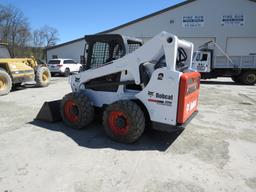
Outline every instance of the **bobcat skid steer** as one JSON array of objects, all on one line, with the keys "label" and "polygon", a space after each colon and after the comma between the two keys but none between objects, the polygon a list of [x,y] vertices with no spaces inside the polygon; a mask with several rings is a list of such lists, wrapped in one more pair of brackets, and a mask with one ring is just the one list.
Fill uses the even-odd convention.
[{"label": "bobcat skid steer", "polygon": [[143,45],[141,40],[120,35],[110,34],[84,36],[88,45],[87,50],[87,62],[86,69],[81,73],[71,76],[69,80],[73,92],[65,95],[60,104],[60,111],[62,119],[67,126],[77,129],[81,129],[89,125],[94,118],[95,112],[99,109],[103,110],[103,124],[107,135],[113,139],[120,142],[129,143],[135,142],[143,133],[146,125],[158,130],[171,132],[182,129],[194,116],[197,112],[200,80],[200,74],[191,70],[193,49],[193,44],[184,40],[180,40],[174,35],[166,32],[162,32]]}]

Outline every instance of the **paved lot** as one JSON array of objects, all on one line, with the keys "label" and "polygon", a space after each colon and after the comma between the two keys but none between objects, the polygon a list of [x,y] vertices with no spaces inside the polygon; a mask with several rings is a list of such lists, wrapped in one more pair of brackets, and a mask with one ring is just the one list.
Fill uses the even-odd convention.
[{"label": "paved lot", "polygon": [[40,108],[43,102],[62,98],[70,89],[66,78],[53,78],[52,84],[47,88],[33,88],[29,85],[25,88],[12,92],[7,96],[0,97],[0,192],[8,191],[17,192],[46,192],[79,192],[116,191],[123,192],[127,191],[158,192],[174,191],[179,192],[203,191],[207,192],[212,191],[249,192],[256,191],[256,87],[234,85],[229,79],[224,79],[202,83],[200,101],[200,113],[180,135],[170,134],[152,131],[147,131],[139,142],[132,145],[126,145],[113,142],[106,137],[100,122],[96,122],[85,130],[77,131],[69,129],[61,123],[54,124],[40,123],[33,120]]}]

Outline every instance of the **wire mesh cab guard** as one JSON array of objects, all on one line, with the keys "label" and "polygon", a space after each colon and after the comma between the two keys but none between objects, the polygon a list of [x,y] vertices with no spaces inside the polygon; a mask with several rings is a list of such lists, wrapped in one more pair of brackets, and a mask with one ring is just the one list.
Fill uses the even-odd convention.
[{"label": "wire mesh cab guard", "polygon": [[85,36],[85,41],[86,41],[88,45],[87,54],[87,69],[101,67],[108,64],[111,64],[113,60],[119,59],[120,58],[132,52],[141,46],[142,46],[142,41],[139,39],[129,37],[120,35],[121,34],[104,34],[100,35],[93,35]]}]

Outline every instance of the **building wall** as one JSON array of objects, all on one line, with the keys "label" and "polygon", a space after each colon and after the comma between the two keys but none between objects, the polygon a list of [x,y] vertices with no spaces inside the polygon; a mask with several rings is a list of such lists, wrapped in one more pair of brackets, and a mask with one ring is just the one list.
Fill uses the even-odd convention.
[{"label": "building wall", "polygon": [[[177,36],[189,39],[195,39],[194,43],[198,43],[197,37],[201,38],[210,39],[214,38],[223,50],[227,51],[228,43],[227,39],[232,37],[239,38],[243,37],[250,38],[256,38],[256,27],[255,23],[256,13],[256,3],[246,0],[198,0],[191,3],[158,15],[111,32],[112,33],[119,33],[146,39],[146,40],[156,35],[161,31],[167,31],[176,34]],[[204,22],[200,26],[194,27],[184,27],[182,22],[183,16],[204,16]],[[243,15],[244,19],[244,26],[228,24],[222,25],[222,16],[236,15]],[[234,56],[241,53],[236,51],[231,53]],[[253,48],[256,54],[256,44]],[[249,52],[243,51],[243,53],[250,54]],[[244,47],[240,49],[247,49]],[[198,45],[194,46],[198,48]]]},{"label": "building wall", "polygon": [[[134,37],[142,38],[145,42],[160,32],[163,31],[171,32],[181,38],[183,38],[193,42],[195,46],[195,50],[201,45],[209,40],[213,40],[226,52],[231,56],[235,56],[256,54],[256,44],[252,43],[256,41],[256,27],[255,23],[256,13],[256,3],[248,0],[198,0],[180,7],[170,10],[159,15],[154,16],[111,32],[109,33],[118,33]],[[80,55],[83,55],[84,47],[84,41],[79,41],[77,42],[53,49],[47,51],[48,61],[54,55],[58,55],[58,57],[68,57],[74,59],[79,62],[80,58]],[[196,26],[184,26],[183,17],[185,16],[203,16],[203,22]],[[242,15],[243,17],[242,25],[222,23],[223,16],[229,16]],[[217,55],[223,55],[217,51]]]},{"label": "building wall", "polygon": [[54,48],[49,50],[47,50],[47,60],[49,61],[53,56],[54,55],[58,56],[58,58],[69,58],[75,60],[76,62],[80,62],[80,56],[85,54],[84,53],[85,41],[86,40],[83,40],[79,41],[69,44],[59,47]]}]

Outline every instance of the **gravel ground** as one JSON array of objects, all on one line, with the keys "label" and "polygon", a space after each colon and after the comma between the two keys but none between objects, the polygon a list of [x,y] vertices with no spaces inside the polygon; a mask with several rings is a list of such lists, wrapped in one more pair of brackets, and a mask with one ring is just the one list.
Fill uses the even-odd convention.
[{"label": "gravel ground", "polygon": [[202,81],[201,89],[199,113],[181,134],[170,134],[148,130],[138,142],[132,145],[126,145],[113,142],[107,138],[100,122],[95,122],[85,130],[79,131],[69,129],[61,123],[50,124],[33,121],[44,101],[60,99],[71,90],[67,82],[67,78],[55,77],[48,88],[35,88],[31,84],[12,92],[8,95],[0,97],[0,192],[46,192],[95,192],[102,191],[111,192],[115,191],[124,192],[167,192],[171,191],[180,192],[214,192],[218,191],[243,192],[252,192],[256,190],[256,86],[244,86],[236,85],[228,79],[222,78],[218,80]]}]

